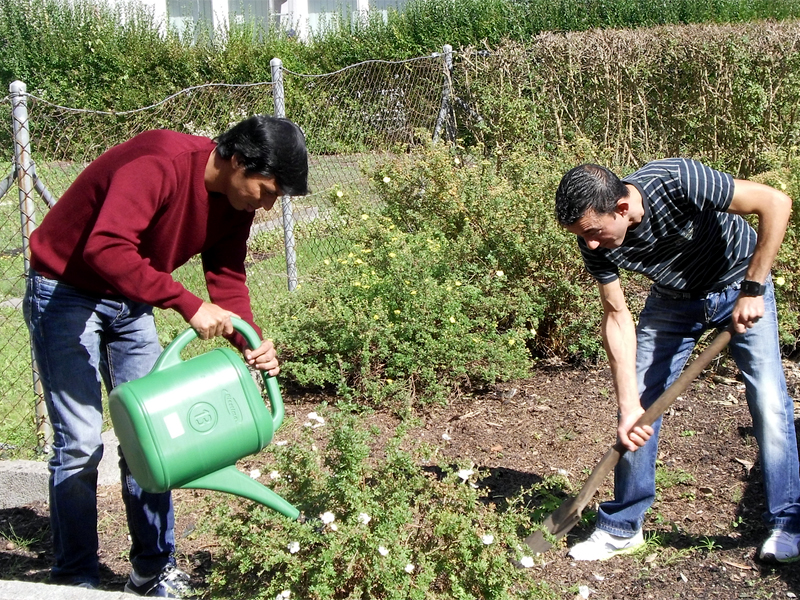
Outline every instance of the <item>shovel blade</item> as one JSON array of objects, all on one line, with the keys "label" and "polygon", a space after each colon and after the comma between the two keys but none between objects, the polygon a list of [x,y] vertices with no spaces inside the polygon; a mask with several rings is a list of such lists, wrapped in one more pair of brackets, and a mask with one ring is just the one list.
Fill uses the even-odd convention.
[{"label": "shovel blade", "polygon": [[580,521],[581,515],[581,508],[576,505],[574,497],[563,502],[554,512],[549,515],[540,528],[530,534],[524,541],[527,546],[536,554],[543,553],[549,550],[557,540],[561,539],[567,533]]},{"label": "shovel blade", "polygon": [[[563,502],[544,522],[542,528],[530,534],[524,541],[534,553],[543,553],[552,547],[553,543],[562,537],[580,521],[582,511],[601,484],[604,478],[613,470],[620,458],[627,451],[619,441],[606,452],[577,495]],[[677,380],[670,385],[636,422],[635,426],[652,425],[674,401],[729,343],[733,330],[729,328],[717,335],[701,354],[685,368]]]}]

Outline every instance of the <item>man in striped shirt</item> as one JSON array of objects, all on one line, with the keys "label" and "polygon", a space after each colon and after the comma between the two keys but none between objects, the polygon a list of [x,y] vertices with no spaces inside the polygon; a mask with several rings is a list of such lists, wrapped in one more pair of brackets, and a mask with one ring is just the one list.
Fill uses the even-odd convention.
[{"label": "man in striped shirt", "polygon": [[[800,558],[800,470],[794,424],[793,400],[788,395],[780,356],[776,307],[770,270],[784,236],[791,210],[791,198],[769,186],[737,179],[692,160],[672,158],[652,162],[622,180],[606,168],[589,164],[578,166],[564,175],[556,194],[556,214],[561,225],[576,236],[587,270],[597,280],[603,309],[602,336],[612,372],[619,408],[618,438],[628,450],[615,469],[615,498],[600,505],[596,529],[588,540],[573,547],[569,553],[576,560],[602,560],[641,547],[643,516],[655,497],[657,442],[661,418],[653,426],[632,427],[641,415],[679,375],[699,338],[708,329],[733,325],[735,332],[729,349],[743,377],[761,459],[767,507],[764,517],[772,532],[758,554],[763,561],[791,562]],[[643,273],[654,282],[636,326],[620,286],[619,269]],[[749,226],[743,215],[758,216],[758,232]]]}]

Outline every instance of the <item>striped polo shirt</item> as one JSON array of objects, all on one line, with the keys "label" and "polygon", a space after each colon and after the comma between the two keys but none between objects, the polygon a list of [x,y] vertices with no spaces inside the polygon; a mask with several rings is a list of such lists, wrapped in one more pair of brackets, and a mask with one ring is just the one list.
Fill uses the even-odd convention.
[{"label": "striped polo shirt", "polygon": [[609,283],[618,278],[620,269],[643,273],[661,287],[697,294],[719,290],[743,278],[756,244],[756,233],[743,217],[725,212],[732,200],[734,186],[733,177],[692,160],[671,158],[651,162],[622,181],[637,188],[643,198],[644,214],[641,223],[628,231],[622,245],[618,248],[590,250],[579,236],[578,241],[587,271],[602,284]]}]

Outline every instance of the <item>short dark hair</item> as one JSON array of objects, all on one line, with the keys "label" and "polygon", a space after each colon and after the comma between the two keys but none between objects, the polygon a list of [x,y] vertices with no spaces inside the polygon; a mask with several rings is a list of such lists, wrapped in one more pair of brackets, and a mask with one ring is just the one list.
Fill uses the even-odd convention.
[{"label": "short dark hair", "polygon": [[570,226],[582,218],[590,208],[599,214],[609,214],[615,211],[618,200],[629,196],[629,190],[619,178],[607,168],[594,164],[584,164],[573,168],[563,176],[556,192],[555,210],[557,219],[562,226]]},{"label": "short dark hair", "polygon": [[256,115],[245,119],[214,139],[217,144],[217,154],[222,158],[228,160],[236,154],[247,173],[274,177],[282,193],[288,195],[299,196],[308,194],[308,161],[304,135],[301,129],[290,120],[266,115]]}]

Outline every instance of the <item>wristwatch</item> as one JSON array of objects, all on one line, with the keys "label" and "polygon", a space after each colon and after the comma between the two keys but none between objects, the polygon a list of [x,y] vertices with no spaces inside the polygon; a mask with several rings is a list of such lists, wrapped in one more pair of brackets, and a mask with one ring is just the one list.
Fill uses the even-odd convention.
[{"label": "wristwatch", "polygon": [[755,281],[747,280],[743,280],[741,284],[740,295],[756,297],[755,296],[763,296],[767,287]]}]

